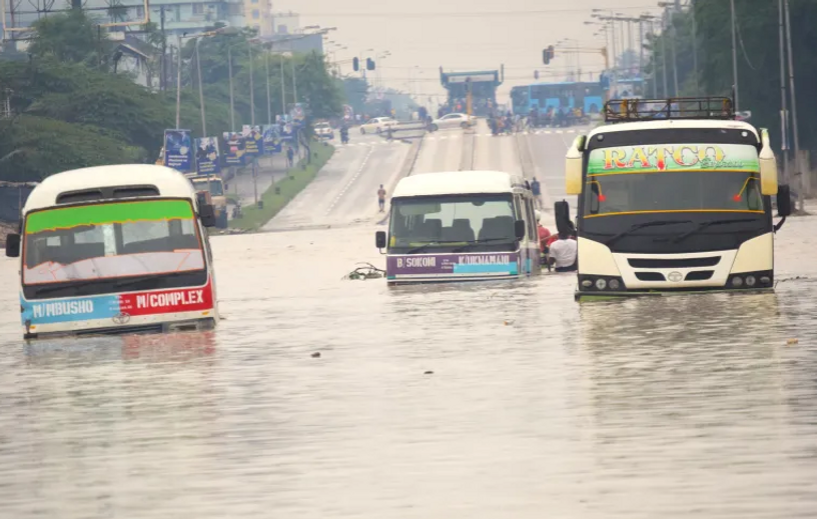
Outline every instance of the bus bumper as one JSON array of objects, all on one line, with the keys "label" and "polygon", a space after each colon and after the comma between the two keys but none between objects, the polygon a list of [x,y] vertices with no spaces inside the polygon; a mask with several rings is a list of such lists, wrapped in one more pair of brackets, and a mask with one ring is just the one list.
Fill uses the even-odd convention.
[{"label": "bus bumper", "polygon": [[668,290],[664,291],[652,290],[631,290],[614,292],[586,291],[576,290],[574,294],[575,301],[580,302],[602,301],[617,300],[628,298],[641,297],[661,297],[700,294],[727,293],[731,294],[742,293],[774,293],[774,287],[745,288],[738,289],[719,287],[691,290]]},{"label": "bus bumper", "polygon": [[24,340],[32,340],[48,338],[96,336],[105,335],[120,335],[153,334],[180,332],[193,332],[213,330],[216,326],[216,319],[212,317],[197,319],[192,319],[168,322],[138,324],[130,326],[122,326],[59,330],[43,332],[24,332]]}]

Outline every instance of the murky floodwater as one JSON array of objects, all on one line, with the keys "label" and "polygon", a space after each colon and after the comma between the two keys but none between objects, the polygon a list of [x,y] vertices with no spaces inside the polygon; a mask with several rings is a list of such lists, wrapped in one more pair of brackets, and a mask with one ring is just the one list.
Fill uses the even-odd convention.
[{"label": "murky floodwater", "polygon": [[225,319],[215,333],[39,342],[25,347],[19,337],[14,262],[1,260],[0,346],[0,517],[243,518],[654,518],[658,517],[773,518],[814,517],[817,513],[817,293],[817,218],[791,220],[779,235],[777,265],[781,282],[775,295],[706,295],[578,305],[572,301],[573,276],[553,275],[513,284],[388,288],[382,280],[341,281],[358,260],[382,261],[374,249],[371,227],[214,238],[219,298]]}]

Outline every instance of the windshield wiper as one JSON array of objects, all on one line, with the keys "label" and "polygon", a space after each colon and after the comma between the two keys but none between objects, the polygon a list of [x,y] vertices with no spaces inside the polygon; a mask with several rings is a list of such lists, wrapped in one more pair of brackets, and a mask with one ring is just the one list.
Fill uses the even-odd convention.
[{"label": "windshield wiper", "polygon": [[692,220],[668,220],[664,221],[655,221],[638,224],[633,225],[628,229],[613,236],[603,243],[609,245],[623,237],[639,229],[648,227],[687,223],[692,223]]},{"label": "windshield wiper", "polygon": [[407,251],[405,254],[414,254],[423,251],[430,246],[452,244],[456,244],[465,243],[465,246],[455,249],[451,252],[456,252],[480,243],[486,243],[494,241],[501,241],[512,242],[513,238],[489,238],[491,239],[475,240],[456,240],[432,241]]},{"label": "windshield wiper", "polygon": [[741,223],[756,222],[756,219],[742,218],[744,219],[712,220],[700,223],[696,228],[679,235],[673,240],[673,243],[678,243],[682,241],[693,234],[697,233],[711,226],[732,223]]},{"label": "windshield wiper", "polygon": [[[515,240],[512,238],[486,238],[488,239],[476,240],[465,240],[466,245],[456,248],[451,252],[460,252],[468,249],[474,246],[485,243],[498,242],[504,242],[511,243]],[[461,241],[456,243],[462,243]]]}]

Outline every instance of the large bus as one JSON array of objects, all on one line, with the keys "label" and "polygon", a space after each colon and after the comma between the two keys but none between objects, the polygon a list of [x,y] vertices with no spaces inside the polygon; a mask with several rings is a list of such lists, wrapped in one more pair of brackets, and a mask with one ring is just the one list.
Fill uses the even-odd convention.
[{"label": "large bus", "polygon": [[73,170],[48,177],[32,191],[24,207],[19,234],[8,235],[6,246],[7,257],[21,257],[20,300],[24,337],[28,339],[59,335],[117,334],[213,329],[218,320],[213,260],[205,227],[215,225],[214,207],[201,203],[188,179],[174,169],[153,165],[113,165]]},{"label": "large bus", "polygon": [[527,182],[521,177],[498,171],[468,171],[423,174],[406,177],[400,181],[393,192],[389,232],[380,231],[375,235],[378,249],[387,249],[386,277],[389,285],[415,283],[515,279],[540,272],[540,253],[533,198]]},{"label": "large bus", "polygon": [[502,84],[501,71],[450,72],[446,74],[441,67],[440,72],[441,83],[448,93],[446,105],[447,112],[453,112],[466,113],[468,95],[470,91],[472,99],[472,115],[481,116],[489,116],[496,110],[496,90]]},{"label": "large bus", "polygon": [[[622,100],[611,100],[604,125],[576,139],[566,156],[566,193],[579,196],[576,223],[571,222],[567,202],[556,202],[556,221],[560,232],[578,234],[578,276],[577,301],[583,298],[713,290],[732,291],[772,290],[774,283],[774,235],[790,212],[789,186],[778,186],[776,164],[767,131],[735,119],[731,98],[694,98],[666,100],[631,100],[622,106]],[[776,194],[778,215],[785,219],[773,224],[771,196]]]},{"label": "large bus", "polygon": [[575,108],[581,108],[585,114],[599,113],[602,109],[604,92],[599,82],[561,82],[559,83],[540,83],[529,85],[512,87],[511,92],[511,100],[514,113],[527,116],[533,109],[544,115],[551,108],[554,112],[571,110]]}]

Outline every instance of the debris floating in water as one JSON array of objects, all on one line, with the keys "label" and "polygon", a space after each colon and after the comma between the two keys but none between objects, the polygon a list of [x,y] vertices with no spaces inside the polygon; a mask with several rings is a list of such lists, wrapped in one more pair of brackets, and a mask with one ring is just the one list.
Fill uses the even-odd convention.
[{"label": "debris floating in water", "polygon": [[374,266],[370,263],[364,263],[357,263],[360,265],[342,279],[357,280],[376,279],[385,277],[385,271]]},{"label": "debris floating in water", "polygon": [[426,371],[425,370],[424,375],[430,375],[434,374],[434,372],[429,370],[430,371]]},{"label": "debris floating in water", "polygon": [[787,340],[787,345],[792,345],[797,344],[799,343],[799,339],[795,338],[791,338]]},{"label": "debris floating in water", "polygon": [[311,354],[312,359],[313,358],[319,358],[321,357],[321,353],[319,352],[315,352]]},{"label": "debris floating in water", "polygon": [[511,319],[508,319],[504,321],[504,325],[509,326],[514,324],[515,320]]}]

